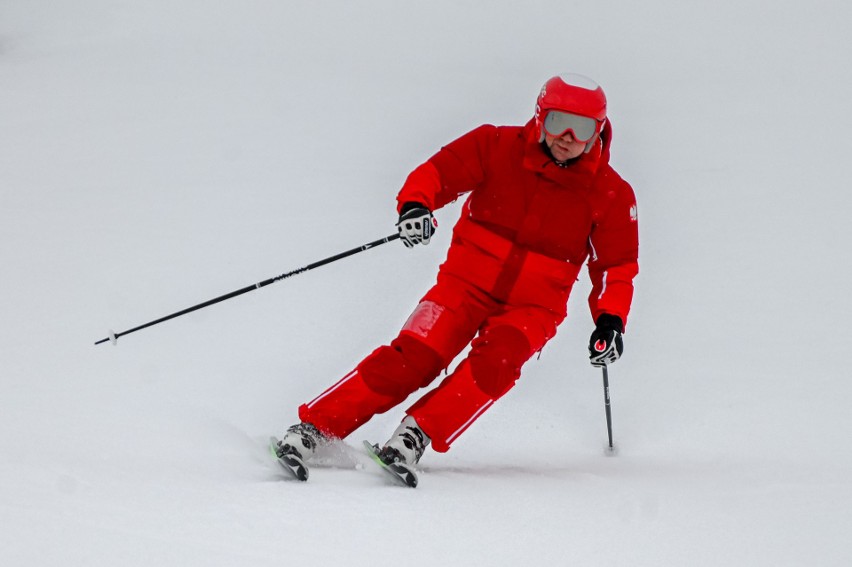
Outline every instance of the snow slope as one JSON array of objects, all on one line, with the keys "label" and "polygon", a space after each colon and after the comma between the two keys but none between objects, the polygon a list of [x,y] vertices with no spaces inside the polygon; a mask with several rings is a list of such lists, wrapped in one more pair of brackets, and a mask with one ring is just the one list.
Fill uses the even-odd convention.
[{"label": "snow slope", "polygon": [[[838,1],[600,2],[428,2],[167,2],[7,0],[0,3],[0,271],[0,562],[3,566],[336,564],[475,565],[850,565],[852,388],[847,362],[852,199],[845,172],[851,150],[850,4]],[[330,454],[306,486],[284,482],[264,451],[264,440],[296,420],[295,409],[396,333],[442,261],[459,204],[440,212],[436,243],[410,252],[396,242],[119,340],[118,347],[92,345],[111,328],[119,331],[394,232],[393,196],[409,171],[448,141],[482,122],[517,124],[529,119],[540,83],[564,69],[592,75],[607,89],[615,135],[613,164],[634,185],[639,199],[642,266],[624,359],[610,370],[618,457],[607,459],[600,373],[587,365],[584,351],[591,324],[585,306],[586,282],[578,284],[568,320],[538,361],[529,362],[519,386],[443,455],[427,454],[417,491],[388,487],[353,450]],[[384,440],[401,417],[401,407],[364,426],[349,441]]]}]

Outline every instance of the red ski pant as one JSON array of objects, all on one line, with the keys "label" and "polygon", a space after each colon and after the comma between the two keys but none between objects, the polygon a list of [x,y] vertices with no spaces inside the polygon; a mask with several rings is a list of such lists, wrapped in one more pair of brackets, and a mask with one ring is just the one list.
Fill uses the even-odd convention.
[{"label": "red ski pant", "polygon": [[432,440],[433,449],[442,452],[497,400],[513,387],[520,374],[521,366],[553,336],[563,316],[544,308],[528,305],[516,306],[496,301],[483,291],[451,275],[439,274],[438,282],[419,303],[399,334],[389,345],[379,347],[362,361],[356,368],[313,400],[299,407],[299,416],[302,421],[311,423],[328,435],[343,438],[377,414],[386,412],[404,401],[411,393],[432,383],[441,371],[470,343],[472,349],[451,374],[406,411]]}]

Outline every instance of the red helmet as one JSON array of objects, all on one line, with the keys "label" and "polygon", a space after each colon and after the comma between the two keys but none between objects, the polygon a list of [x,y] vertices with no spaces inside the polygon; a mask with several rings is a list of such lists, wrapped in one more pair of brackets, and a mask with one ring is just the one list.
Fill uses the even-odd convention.
[{"label": "red helmet", "polygon": [[589,78],[578,74],[569,73],[553,77],[544,84],[537,99],[535,110],[535,120],[540,132],[547,113],[552,110],[562,111],[594,119],[598,123],[597,132],[600,132],[606,119],[606,98],[602,89],[596,82]]}]

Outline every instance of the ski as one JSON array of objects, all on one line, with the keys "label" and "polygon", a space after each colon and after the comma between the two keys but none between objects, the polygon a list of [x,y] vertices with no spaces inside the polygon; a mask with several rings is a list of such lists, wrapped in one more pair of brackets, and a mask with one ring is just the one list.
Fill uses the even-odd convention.
[{"label": "ski", "polygon": [[[414,470],[405,464],[397,462],[388,464],[381,460],[374,445],[365,440],[363,443],[368,455],[380,468],[394,484],[414,488],[418,485],[418,477]],[[278,455],[278,449],[279,439],[272,435],[269,439],[268,449],[271,455],[286,473],[288,478],[304,482],[308,480],[310,469],[300,457],[294,454]]]},{"label": "ski", "polygon": [[381,460],[374,445],[365,440],[363,442],[368,454],[375,463],[398,485],[414,488],[418,485],[418,478],[414,470],[402,463],[397,462],[388,464]]},{"label": "ski", "polygon": [[279,455],[277,449],[279,441],[274,435],[269,438],[269,450],[272,455],[286,472],[295,480],[304,481],[308,481],[309,469],[297,455],[291,454]]}]

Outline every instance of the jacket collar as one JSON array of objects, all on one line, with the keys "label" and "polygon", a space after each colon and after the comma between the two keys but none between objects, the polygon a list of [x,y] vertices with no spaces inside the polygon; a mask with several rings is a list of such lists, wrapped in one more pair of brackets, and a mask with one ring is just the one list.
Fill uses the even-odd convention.
[{"label": "jacket collar", "polygon": [[522,134],[524,141],[524,155],[523,164],[525,168],[541,174],[558,182],[579,174],[594,175],[601,165],[608,163],[611,134],[611,128],[608,119],[600,136],[588,153],[582,154],[577,160],[566,167],[560,167],[541,146],[538,129],[533,118],[523,127]]}]

